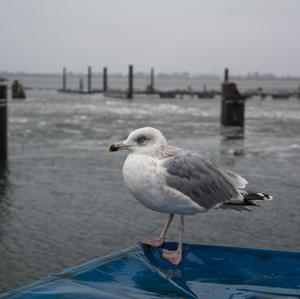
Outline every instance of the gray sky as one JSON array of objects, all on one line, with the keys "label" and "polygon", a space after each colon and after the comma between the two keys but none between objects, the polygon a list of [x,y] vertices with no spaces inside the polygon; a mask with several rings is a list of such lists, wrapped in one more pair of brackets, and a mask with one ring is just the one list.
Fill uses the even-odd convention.
[{"label": "gray sky", "polygon": [[0,0],[1,17],[0,22],[0,70],[36,72],[60,72],[63,65],[69,70],[77,72],[84,71],[89,64],[96,70],[106,66],[113,72],[127,72],[127,65],[133,62],[136,70],[147,71],[153,66],[158,71],[188,71],[192,73],[206,73],[221,74],[225,66],[229,67],[234,74],[242,74],[255,71],[270,72],[280,75],[300,75],[300,0],[294,0],[87,0]]}]

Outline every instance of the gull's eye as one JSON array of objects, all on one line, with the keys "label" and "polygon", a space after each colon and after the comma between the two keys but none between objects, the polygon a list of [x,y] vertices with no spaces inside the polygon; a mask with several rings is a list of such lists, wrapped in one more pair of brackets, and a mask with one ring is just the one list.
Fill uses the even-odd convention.
[{"label": "gull's eye", "polygon": [[142,144],[148,139],[144,136],[139,136],[136,140],[136,141],[138,144]]}]

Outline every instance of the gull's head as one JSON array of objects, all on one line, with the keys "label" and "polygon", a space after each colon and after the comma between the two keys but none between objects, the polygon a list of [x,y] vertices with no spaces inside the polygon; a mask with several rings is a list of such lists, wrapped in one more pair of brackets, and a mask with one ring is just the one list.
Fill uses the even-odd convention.
[{"label": "gull's head", "polygon": [[126,140],[116,143],[111,144],[109,148],[111,152],[125,149],[131,152],[136,153],[153,155],[161,149],[167,147],[168,145],[166,140],[162,133],[157,129],[150,127],[145,127],[136,130],[129,134]]}]

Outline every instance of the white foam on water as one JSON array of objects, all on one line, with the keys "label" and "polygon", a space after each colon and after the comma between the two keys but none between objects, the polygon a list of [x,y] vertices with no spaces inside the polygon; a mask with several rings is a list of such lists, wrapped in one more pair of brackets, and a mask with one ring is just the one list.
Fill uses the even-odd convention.
[{"label": "white foam on water", "polygon": [[22,117],[10,117],[9,120],[10,122],[18,124],[24,124],[28,123],[29,119],[28,121],[28,118]]}]

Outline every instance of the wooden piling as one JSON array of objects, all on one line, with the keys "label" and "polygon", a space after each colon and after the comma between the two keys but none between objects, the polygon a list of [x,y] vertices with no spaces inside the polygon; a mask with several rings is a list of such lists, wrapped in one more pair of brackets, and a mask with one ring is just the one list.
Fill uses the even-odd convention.
[{"label": "wooden piling", "polygon": [[87,81],[88,81],[87,83],[88,93],[91,93],[92,91],[92,71],[91,66],[88,66],[88,74]]},{"label": "wooden piling", "polygon": [[128,88],[127,97],[128,99],[132,99],[133,97],[133,65],[129,65],[128,81]]},{"label": "wooden piling", "polygon": [[154,68],[151,68],[150,83],[150,91],[153,92],[154,92],[154,79],[155,81],[154,76]]},{"label": "wooden piling", "polygon": [[63,68],[62,83],[62,90],[65,91],[66,91],[67,87],[67,71],[65,67]]},{"label": "wooden piling", "polygon": [[228,82],[226,83],[224,82],[222,86],[222,93],[221,116],[221,125],[225,126],[239,127],[244,128],[244,120],[245,100],[246,98],[240,94],[235,83]]},{"label": "wooden piling", "polygon": [[0,85],[0,161],[6,161],[7,159],[7,86],[5,85]]},{"label": "wooden piling", "polygon": [[83,80],[81,77],[79,80],[79,92],[82,93],[83,93],[84,89],[84,85]]},{"label": "wooden piling", "polygon": [[11,87],[11,97],[14,99],[24,99],[26,98],[26,94],[25,93],[23,84],[21,84],[18,80],[14,80],[14,81]]},{"label": "wooden piling", "polygon": [[107,83],[107,69],[105,66],[103,69],[103,92],[106,92],[108,88]]},{"label": "wooden piling", "polygon": [[229,69],[227,68],[225,68],[224,73],[224,82],[228,82],[229,80]]}]

